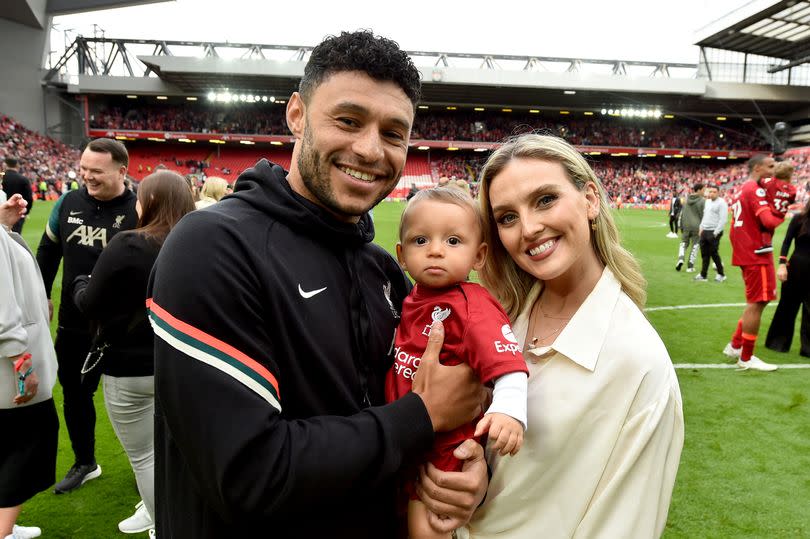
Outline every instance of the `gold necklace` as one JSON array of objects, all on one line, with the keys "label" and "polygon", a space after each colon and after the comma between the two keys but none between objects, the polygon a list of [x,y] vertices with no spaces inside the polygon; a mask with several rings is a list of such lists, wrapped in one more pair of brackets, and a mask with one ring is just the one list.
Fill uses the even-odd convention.
[{"label": "gold necklace", "polygon": [[[556,316],[548,314],[545,311],[540,303],[539,298],[537,303],[541,313],[542,314],[544,318],[556,319],[560,320],[565,319],[570,319],[570,316],[567,317],[563,316]],[[564,303],[563,306],[564,308]]]},{"label": "gold necklace", "polygon": [[547,316],[545,312],[544,312],[540,303],[540,299],[538,298],[530,313],[528,330],[533,329],[533,319],[536,323],[535,315],[536,311],[535,307],[539,308],[544,317],[554,319],[565,320],[566,322],[561,325],[550,333],[544,336],[533,336],[530,341],[526,346],[526,350],[534,350],[538,348],[538,341],[544,341],[560,332],[567,324],[571,317],[565,317]]}]

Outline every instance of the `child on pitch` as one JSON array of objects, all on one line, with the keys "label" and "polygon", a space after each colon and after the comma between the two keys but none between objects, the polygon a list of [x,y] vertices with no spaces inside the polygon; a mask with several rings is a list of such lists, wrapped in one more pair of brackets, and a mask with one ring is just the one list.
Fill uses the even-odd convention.
[{"label": "child on pitch", "polygon": [[[790,182],[794,171],[794,167],[792,163],[788,161],[782,161],[776,164],[773,178],[765,178],[760,181],[760,186],[766,191],[766,197],[769,202],[771,211],[774,215],[785,219],[789,206],[795,202],[797,192],[796,185]],[[773,231],[764,228],[761,230],[762,240],[762,246],[753,251],[757,254],[769,253],[773,251],[772,241]]]},{"label": "child on pitch", "polygon": [[[487,245],[483,241],[483,225],[480,210],[469,194],[459,189],[439,188],[419,191],[411,200],[402,215],[396,252],[401,265],[417,283],[404,302],[394,347],[395,361],[386,381],[386,398],[392,402],[409,391],[434,321],[441,321],[446,332],[440,358],[441,364],[452,365],[467,362],[483,383],[494,383],[492,404],[477,422],[450,432],[438,433],[427,460],[443,471],[459,471],[462,463],[453,456],[453,450],[466,439],[488,434],[490,450],[513,455],[520,449],[526,424],[527,368],[505,312],[499,303],[481,286],[467,281],[469,273],[482,267],[487,253]],[[443,538],[451,535],[436,532],[428,523],[428,510],[416,496],[413,483],[408,480],[404,490],[408,495],[408,529],[410,539]]]}]

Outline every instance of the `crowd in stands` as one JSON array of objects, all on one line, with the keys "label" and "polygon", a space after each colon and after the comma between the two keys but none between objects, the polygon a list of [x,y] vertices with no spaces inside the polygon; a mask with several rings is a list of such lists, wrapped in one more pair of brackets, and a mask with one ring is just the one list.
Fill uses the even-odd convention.
[{"label": "crowd in stands", "polygon": [[63,182],[67,182],[69,171],[78,171],[79,151],[56,140],[27,129],[10,117],[0,114],[0,162],[7,156],[18,158],[21,168],[21,173],[32,180],[34,184],[34,190],[40,198],[52,198],[61,193]]},{"label": "crowd in stands", "polygon": [[218,108],[174,107],[170,106],[160,107],[143,107],[131,108],[115,107],[105,108],[91,114],[89,120],[91,128],[117,129],[145,131],[262,134],[272,134],[285,135],[289,134],[286,125],[284,108],[275,106],[271,108],[257,104],[244,104],[238,107]]},{"label": "crowd in stands", "polygon": [[748,124],[735,124],[733,128],[722,128],[691,120],[663,119],[631,120],[619,118],[592,117],[588,119],[569,118],[565,116],[550,119],[547,114],[543,115],[516,113],[483,113],[417,114],[412,138],[428,140],[466,140],[488,142],[499,142],[510,136],[533,130],[560,136],[575,145],[586,146],[617,146],[659,148],[689,148],[713,150],[746,149],[767,149],[767,142]]},{"label": "crowd in stands", "polygon": [[[695,182],[716,183],[726,187],[730,196],[736,187],[747,175],[743,161],[637,159],[631,158],[619,159],[591,158],[591,165],[600,176],[613,204],[663,204]],[[54,140],[27,129],[11,118],[0,114],[0,159],[8,155],[17,157],[21,163],[22,173],[31,179],[40,198],[54,198],[62,192],[70,171],[78,172],[79,151]],[[207,175],[224,176],[231,184],[241,171],[227,168],[228,159],[211,158],[207,152],[175,151],[162,146],[138,146],[131,149],[131,173],[137,179],[151,172],[160,163],[184,174],[196,174],[198,183]],[[485,153],[434,151],[427,160],[434,182],[443,177],[468,181],[474,190],[479,171],[486,158]],[[269,129],[281,132],[281,118],[273,118],[270,124],[260,115],[251,118],[246,106],[217,117],[215,124],[202,123],[207,128],[237,127],[251,123],[255,126],[276,126]],[[165,116],[152,116],[142,111],[127,113],[131,124],[115,124],[118,127],[134,128],[154,125],[163,118],[169,118],[172,126],[183,130],[191,126],[187,117],[181,117],[180,110],[167,107]],[[798,181],[800,201],[808,196],[807,184],[810,179],[810,153],[796,153],[789,158],[796,164],[795,177]],[[451,116],[435,115],[439,128],[469,136],[476,134],[471,130],[465,131],[463,124],[443,123]],[[601,137],[603,121],[597,119],[581,122],[596,127],[588,130],[589,137]],[[448,138],[440,131],[414,132],[414,136]],[[578,139],[574,131],[566,131],[569,140],[580,144],[587,139]],[[423,117],[417,120],[417,125],[434,124]],[[243,169],[245,159],[240,155],[233,156]],[[580,121],[576,120],[564,125],[579,127]],[[604,128],[607,137],[615,136],[610,129]],[[504,137],[506,132],[498,132],[492,138]],[[279,161],[279,155],[272,154],[272,158]],[[199,114],[215,114],[203,111]],[[39,193],[41,184],[45,189]],[[274,149],[266,152],[280,152]]]},{"label": "crowd in stands", "polygon": [[[455,112],[439,113],[418,111],[411,139],[499,142],[511,135],[533,130],[559,135],[575,145],[619,146],[657,148],[687,148],[713,150],[728,150],[732,149],[763,150],[768,148],[767,142],[750,124],[737,122],[722,126],[686,119],[639,119],[607,118],[596,116],[587,119],[562,116],[550,117],[551,111],[542,114],[490,112]],[[250,103],[219,108],[202,105],[181,107],[167,105],[131,108],[116,106],[101,108],[90,115],[91,128],[132,130],[275,135],[288,135],[284,107]]]}]

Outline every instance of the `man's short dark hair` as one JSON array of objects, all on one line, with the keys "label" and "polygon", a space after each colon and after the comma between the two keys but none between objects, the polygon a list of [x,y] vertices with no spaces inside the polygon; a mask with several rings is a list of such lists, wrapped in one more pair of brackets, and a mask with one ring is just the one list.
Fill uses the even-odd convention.
[{"label": "man's short dark hair", "polygon": [[699,191],[705,187],[705,186],[702,182],[698,182],[694,184],[692,188],[695,193]]},{"label": "man's short dark hair", "polygon": [[91,141],[87,144],[86,148],[94,152],[111,154],[112,160],[117,163],[128,168],[129,160],[128,152],[124,144],[116,140],[107,138],[98,138]]},{"label": "man's short dark hair", "polygon": [[750,158],[747,163],[749,173],[753,172],[754,168],[759,165],[763,163],[768,156],[765,154],[756,154]]},{"label": "man's short dark hair", "polygon": [[421,76],[408,54],[401,50],[396,42],[386,38],[377,36],[367,29],[354,32],[343,32],[338,36],[329,36],[313,49],[299,85],[299,91],[306,102],[316,87],[334,73],[346,71],[362,71],[372,78],[381,81],[392,81],[402,88],[415,107],[421,96]]},{"label": "man's short dark hair", "polygon": [[4,160],[6,166],[11,168],[15,168],[18,166],[19,162],[17,158],[9,156],[6,156]]}]

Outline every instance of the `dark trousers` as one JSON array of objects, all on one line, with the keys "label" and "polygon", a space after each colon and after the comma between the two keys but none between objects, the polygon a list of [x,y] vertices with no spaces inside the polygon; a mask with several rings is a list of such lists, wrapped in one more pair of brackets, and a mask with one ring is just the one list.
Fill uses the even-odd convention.
[{"label": "dark trousers", "polygon": [[87,333],[71,331],[60,328],[57,332],[55,347],[58,364],[58,378],[63,390],[63,405],[65,422],[77,464],[95,464],[95,432],[96,414],[93,397],[100,379],[100,369],[95,370],[82,377],[81,369],[91,344],[91,336]]},{"label": "dark trousers", "polygon": [[767,348],[780,352],[789,352],[793,338],[796,317],[800,308],[802,309],[802,316],[800,328],[800,352],[802,356],[810,357],[810,281],[810,267],[806,267],[810,262],[803,264],[792,257],[788,269],[788,279],[781,286],[779,302],[768,332],[765,344]]},{"label": "dark trousers", "polygon": [[710,258],[715,263],[716,269],[718,275],[724,275],[723,264],[718,252],[720,240],[722,236],[722,231],[719,235],[715,236],[713,231],[709,230],[705,230],[701,233],[699,242],[702,260],[702,265],[700,275],[706,279],[707,276]]},{"label": "dark trousers", "polygon": [[676,215],[670,214],[669,219],[669,227],[671,232],[673,233],[677,233],[678,231],[678,219],[679,215],[675,214]]}]

